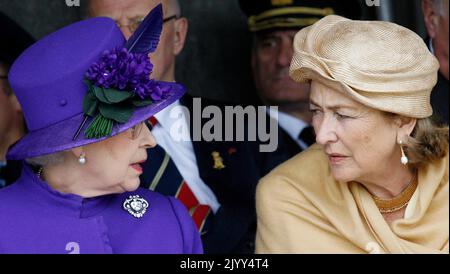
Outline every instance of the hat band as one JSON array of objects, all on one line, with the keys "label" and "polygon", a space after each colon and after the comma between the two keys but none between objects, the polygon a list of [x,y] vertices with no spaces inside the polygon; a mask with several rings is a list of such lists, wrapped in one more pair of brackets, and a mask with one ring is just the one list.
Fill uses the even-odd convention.
[{"label": "hat band", "polygon": [[[271,27],[261,27],[261,25],[266,23],[268,19],[269,20],[274,17],[278,17],[285,18],[288,16],[290,21],[289,26],[295,27],[295,26],[306,26],[307,22],[312,22],[310,21],[300,21],[300,19],[311,20],[311,18],[294,18],[304,15],[311,16],[317,16],[322,17],[333,14],[335,13],[333,8],[329,7],[323,8],[301,7],[287,7],[281,8],[273,9],[266,11],[258,15],[253,16],[249,16],[248,23],[250,31],[256,31]],[[321,18],[312,18],[314,23]],[[299,20],[296,25],[294,24],[292,20]],[[282,25],[279,27],[283,27],[286,25]]]},{"label": "hat band", "polygon": [[316,18],[313,17],[309,18],[277,18],[249,26],[249,30],[252,32],[257,32],[268,29],[281,28],[300,28],[312,25],[313,24],[320,20],[320,18]]}]

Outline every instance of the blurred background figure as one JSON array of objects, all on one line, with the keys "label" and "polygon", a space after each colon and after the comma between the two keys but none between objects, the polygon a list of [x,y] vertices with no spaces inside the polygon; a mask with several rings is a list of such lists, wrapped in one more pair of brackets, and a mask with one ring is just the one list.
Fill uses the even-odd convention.
[{"label": "blurred background figure", "polygon": [[170,82],[175,81],[175,58],[183,49],[188,27],[188,23],[186,18],[181,17],[181,13],[180,6],[177,0],[167,0],[159,1],[153,0],[149,1],[141,0],[128,0],[124,1],[106,0],[89,0],[88,13],[90,17],[95,17],[102,16],[114,19],[124,35],[128,39],[137,28],[152,7],[156,6],[157,3],[162,2],[164,13],[164,25],[159,46],[156,51],[150,57],[154,66],[154,71],[152,77],[161,81],[166,81]]},{"label": "blurred background figure", "polygon": [[29,46],[34,42],[33,38],[17,24],[5,15],[0,12],[0,36],[2,41],[0,44],[0,188],[13,182],[19,177],[21,169],[21,163],[14,161],[6,162],[6,152],[8,148],[25,134],[26,129],[21,108],[16,97],[10,87],[8,80],[8,74],[10,67],[16,58]]},{"label": "blurred background figure", "polygon": [[361,19],[361,4],[357,1],[315,0],[286,0],[282,1],[266,0],[239,0],[241,7],[248,19],[248,29],[252,33],[253,41],[251,59],[252,74],[257,93],[263,105],[270,106],[278,106],[279,112],[271,111],[270,116],[278,121],[281,147],[287,147],[282,160],[286,160],[310,146],[314,141],[314,135],[311,125],[311,114],[309,110],[309,99],[310,85],[295,82],[289,76],[289,69],[293,54],[293,38],[299,30],[316,22],[325,16],[332,14],[338,14],[353,19]]},{"label": "blurred background figure", "polygon": [[431,96],[431,100],[435,116],[441,122],[448,124],[449,122],[449,109],[448,105],[449,101],[449,0],[422,0],[422,7],[427,34],[426,42],[430,50],[436,57],[440,63],[440,67],[438,79],[438,83],[433,90]]}]

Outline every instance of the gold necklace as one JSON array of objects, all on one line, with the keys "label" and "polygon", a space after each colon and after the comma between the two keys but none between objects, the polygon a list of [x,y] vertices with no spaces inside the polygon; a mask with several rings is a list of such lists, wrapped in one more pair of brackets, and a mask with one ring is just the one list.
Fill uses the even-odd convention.
[{"label": "gold necklace", "polygon": [[382,199],[373,195],[372,194],[373,199],[379,210],[381,214],[391,213],[402,209],[407,206],[409,202],[417,188],[418,185],[418,181],[415,174],[410,183],[400,194],[395,197],[391,199]]}]

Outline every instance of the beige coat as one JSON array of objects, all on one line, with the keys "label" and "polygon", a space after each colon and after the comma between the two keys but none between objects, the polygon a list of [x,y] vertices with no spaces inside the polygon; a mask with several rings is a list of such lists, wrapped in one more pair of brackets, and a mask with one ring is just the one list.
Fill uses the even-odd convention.
[{"label": "beige coat", "polygon": [[449,185],[448,176],[449,162],[448,157],[418,170],[418,187],[406,210],[409,217],[394,221],[390,226],[383,218],[367,190],[358,183],[339,183],[332,177],[326,156],[321,146],[315,145],[307,151],[298,155],[280,166],[260,181],[257,190],[257,203],[258,225],[256,244],[256,253],[449,253]]}]

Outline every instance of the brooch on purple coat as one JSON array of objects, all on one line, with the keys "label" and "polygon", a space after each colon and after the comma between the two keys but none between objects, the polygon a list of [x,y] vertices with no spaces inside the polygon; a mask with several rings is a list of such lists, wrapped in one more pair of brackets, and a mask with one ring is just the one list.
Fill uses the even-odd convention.
[{"label": "brooch on purple coat", "polygon": [[129,196],[129,198],[124,201],[123,205],[123,209],[127,211],[134,217],[137,218],[141,218],[146,213],[148,206],[149,208],[149,203],[138,195],[133,195],[135,196]]}]

